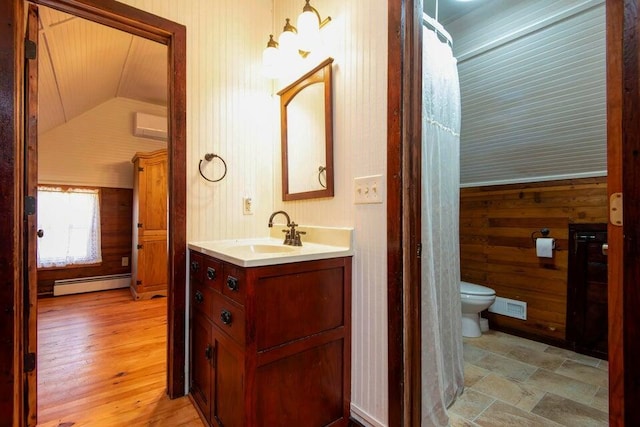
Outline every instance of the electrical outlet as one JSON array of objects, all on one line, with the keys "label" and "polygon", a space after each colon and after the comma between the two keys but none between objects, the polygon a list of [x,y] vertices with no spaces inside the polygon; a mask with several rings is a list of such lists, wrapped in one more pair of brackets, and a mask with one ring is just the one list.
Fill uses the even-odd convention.
[{"label": "electrical outlet", "polygon": [[121,264],[124,268],[125,267],[129,265],[129,258],[127,257],[122,257],[121,260]]},{"label": "electrical outlet", "polygon": [[354,189],[355,193],[354,202],[356,204],[378,204],[383,202],[385,195],[385,183],[382,175],[374,175],[372,176],[368,176],[355,178],[354,183]]},{"label": "electrical outlet", "polygon": [[251,197],[245,197],[242,199],[243,207],[243,215],[253,215],[254,211],[253,206],[253,201]]}]

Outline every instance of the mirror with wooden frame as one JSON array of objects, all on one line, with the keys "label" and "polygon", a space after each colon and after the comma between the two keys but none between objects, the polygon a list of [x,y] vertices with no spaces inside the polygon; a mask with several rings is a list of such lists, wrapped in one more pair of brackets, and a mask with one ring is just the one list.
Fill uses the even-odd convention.
[{"label": "mirror with wooden frame", "polygon": [[282,161],[282,185],[284,201],[329,197],[334,197],[333,152],[332,87],[332,66],[333,58],[328,58],[296,81],[277,93],[281,98],[281,139]]}]

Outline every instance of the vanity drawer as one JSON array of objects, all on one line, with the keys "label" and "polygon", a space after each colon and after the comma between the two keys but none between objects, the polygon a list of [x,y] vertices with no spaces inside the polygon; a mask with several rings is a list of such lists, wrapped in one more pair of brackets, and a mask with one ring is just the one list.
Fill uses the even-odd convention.
[{"label": "vanity drawer", "polygon": [[204,266],[202,274],[204,284],[218,291],[218,292],[222,292],[222,287],[224,279],[223,266],[222,262],[208,257],[204,258]]},{"label": "vanity drawer", "polygon": [[224,268],[224,282],[222,285],[222,293],[242,305],[244,305],[246,292],[246,287],[245,272],[243,268],[235,266],[231,264],[225,263]]},{"label": "vanity drawer", "polygon": [[210,288],[201,284],[194,283],[196,284],[192,284],[191,295],[191,305],[194,309],[199,311],[209,317],[211,316],[213,300],[214,291]]},{"label": "vanity drawer", "polygon": [[189,266],[190,282],[193,283],[195,282],[200,283],[202,282],[204,267],[204,259],[203,255],[199,253],[194,251],[190,251],[190,264]]},{"label": "vanity drawer", "polygon": [[213,292],[213,301],[210,316],[215,325],[228,334],[237,342],[243,346],[245,343],[245,314],[243,308],[235,302],[217,293]]}]

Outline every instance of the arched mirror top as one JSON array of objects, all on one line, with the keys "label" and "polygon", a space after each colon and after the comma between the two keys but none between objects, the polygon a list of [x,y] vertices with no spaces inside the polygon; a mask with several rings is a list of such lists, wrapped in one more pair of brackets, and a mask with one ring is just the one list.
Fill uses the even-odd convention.
[{"label": "arched mirror top", "polygon": [[281,98],[281,139],[282,161],[282,179],[283,201],[328,197],[332,197],[334,193],[333,158],[332,95],[332,66],[333,58],[329,58],[278,93]]}]

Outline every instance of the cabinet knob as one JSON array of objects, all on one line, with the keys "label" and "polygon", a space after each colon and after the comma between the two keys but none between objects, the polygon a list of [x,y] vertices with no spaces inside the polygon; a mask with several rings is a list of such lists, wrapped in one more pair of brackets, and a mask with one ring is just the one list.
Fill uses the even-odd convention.
[{"label": "cabinet knob", "polygon": [[232,276],[228,276],[227,281],[226,283],[229,290],[236,292],[239,290],[239,284],[238,279]]},{"label": "cabinet knob", "polygon": [[232,321],[232,315],[230,311],[222,309],[220,316],[221,321],[226,325],[230,325]]},{"label": "cabinet knob", "polygon": [[191,271],[193,272],[197,272],[199,269],[199,263],[196,261],[192,261],[191,264]]},{"label": "cabinet knob", "polygon": [[209,280],[215,280],[216,278],[216,271],[214,268],[210,267],[208,267],[207,270],[207,276]]},{"label": "cabinet knob", "polygon": [[205,357],[207,360],[211,360],[212,356],[212,347],[209,343],[205,349]]},{"label": "cabinet knob", "polygon": [[203,294],[202,295],[201,291],[197,290],[195,293],[195,299],[197,303],[202,303],[204,299]]}]

